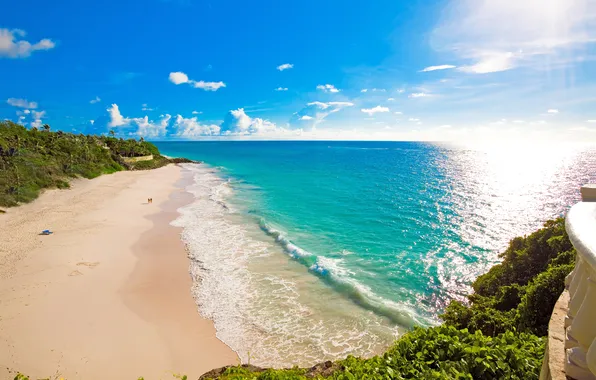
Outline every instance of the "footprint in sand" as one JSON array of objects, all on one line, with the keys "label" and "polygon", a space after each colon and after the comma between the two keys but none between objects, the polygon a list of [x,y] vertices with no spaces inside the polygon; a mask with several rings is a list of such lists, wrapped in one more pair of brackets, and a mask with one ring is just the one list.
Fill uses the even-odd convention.
[{"label": "footprint in sand", "polygon": [[69,272],[69,276],[79,276],[84,274],[80,272],[81,271],[75,270],[73,271],[70,273]]},{"label": "footprint in sand", "polygon": [[80,266],[86,266],[90,268],[93,268],[100,264],[100,262],[80,262],[75,265]]}]

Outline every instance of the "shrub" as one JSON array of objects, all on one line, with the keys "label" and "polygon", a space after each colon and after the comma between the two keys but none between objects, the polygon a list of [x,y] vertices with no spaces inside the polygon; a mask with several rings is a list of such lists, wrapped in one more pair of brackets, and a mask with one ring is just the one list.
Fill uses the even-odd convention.
[{"label": "shrub", "polygon": [[572,264],[551,266],[548,270],[540,274],[528,285],[526,293],[521,302],[518,309],[519,328],[528,331],[540,336],[548,335],[548,324],[555,304],[564,289],[564,283],[565,277],[574,269]]},{"label": "shrub", "polygon": [[564,278],[573,268],[576,253],[571,244],[564,228],[563,218],[546,222],[543,228],[525,237],[518,237],[512,240],[507,250],[501,255],[503,262],[491,268],[488,273],[479,277],[472,285],[476,292],[469,297],[469,306],[457,301],[452,302],[441,317],[446,324],[459,328],[468,328],[471,332],[479,330],[491,336],[516,328],[521,331],[543,336],[547,334],[548,324],[554,306],[564,287]]},{"label": "shrub", "polygon": [[250,379],[267,380],[306,379],[308,374],[319,379],[325,378],[338,380],[349,379],[486,379],[538,379],[544,350],[544,339],[528,334],[519,334],[511,331],[494,337],[485,336],[479,331],[472,333],[446,326],[430,328],[416,328],[402,337],[382,355],[367,359],[363,359],[350,356],[344,360],[337,362],[335,371],[326,375],[309,374],[305,369],[278,370],[254,368],[232,367],[219,374],[203,377],[201,379]]}]

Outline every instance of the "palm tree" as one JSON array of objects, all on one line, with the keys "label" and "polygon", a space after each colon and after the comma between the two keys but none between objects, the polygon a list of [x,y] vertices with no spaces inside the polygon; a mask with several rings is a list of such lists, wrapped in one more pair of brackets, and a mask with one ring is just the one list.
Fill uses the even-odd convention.
[{"label": "palm tree", "polygon": [[115,136],[115,132],[112,128],[109,132],[109,136],[113,137]]},{"label": "palm tree", "polygon": [[44,124],[42,128],[43,130],[49,132],[50,130],[50,126],[48,124]]}]

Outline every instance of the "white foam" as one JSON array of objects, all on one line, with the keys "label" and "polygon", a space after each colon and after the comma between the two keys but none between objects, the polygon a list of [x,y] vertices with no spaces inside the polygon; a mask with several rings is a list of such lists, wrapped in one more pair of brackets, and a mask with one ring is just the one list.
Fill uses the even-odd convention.
[{"label": "white foam", "polygon": [[[370,356],[389,344],[398,330],[386,324],[383,319],[364,310],[360,310],[338,295],[337,298],[353,311],[342,311],[340,305],[333,305],[309,292],[301,293],[297,284],[274,271],[250,272],[248,264],[269,259],[273,249],[280,249],[265,233],[262,241],[254,237],[254,231],[249,232],[247,224],[239,222],[238,216],[232,215],[226,199],[235,193],[230,182],[219,177],[217,172],[205,165],[188,164],[183,166],[192,173],[195,182],[186,189],[196,197],[193,203],[179,209],[180,215],[172,224],[183,228],[182,237],[188,248],[191,261],[190,270],[193,280],[192,292],[202,316],[213,320],[218,338],[237,352],[242,361],[271,366],[311,365],[322,360],[342,358],[349,354]],[[315,266],[340,278],[350,274],[342,265],[341,259],[318,257]],[[278,242],[293,257],[311,257],[310,253],[291,243],[278,231],[270,227],[266,232]],[[319,284],[318,280],[309,283]]]},{"label": "white foam", "polygon": [[178,210],[181,216],[171,223],[184,228],[182,237],[188,248],[191,261],[190,270],[194,283],[192,291],[202,315],[214,321],[218,338],[237,351],[244,345],[243,339],[247,335],[244,317],[248,309],[253,291],[251,287],[251,274],[247,269],[247,261],[251,255],[258,255],[268,248],[263,243],[247,238],[243,226],[232,224],[224,218],[229,209],[224,198],[232,193],[228,183],[217,176],[213,170],[203,165],[185,165],[185,168],[193,173],[194,183],[186,189],[196,197],[193,203]]}]

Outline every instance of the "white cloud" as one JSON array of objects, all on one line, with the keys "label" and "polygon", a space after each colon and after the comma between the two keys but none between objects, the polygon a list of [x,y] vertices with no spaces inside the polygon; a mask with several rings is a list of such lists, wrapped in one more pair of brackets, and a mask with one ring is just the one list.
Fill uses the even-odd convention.
[{"label": "white cloud", "polygon": [[430,66],[425,68],[420,72],[429,72],[433,71],[451,69],[456,68],[456,66],[452,65],[439,65],[435,66]]},{"label": "white cloud", "polygon": [[117,104],[113,104],[106,110],[109,114],[110,118],[110,120],[108,124],[109,127],[113,127],[122,126],[127,124],[130,123],[130,119],[123,117],[121,113]]},{"label": "white cloud", "polygon": [[400,111],[397,111],[393,113],[397,115],[401,115],[404,114]]},{"label": "white cloud", "polygon": [[233,121],[233,125],[229,126],[229,130],[240,132],[247,132],[251,124],[251,119],[245,112],[243,108],[240,108],[236,110],[232,110],[228,113],[232,116]]},{"label": "white cloud", "polygon": [[91,100],[90,103],[90,104],[94,104],[100,102],[101,100],[97,95],[96,98]]},{"label": "white cloud", "polygon": [[277,70],[282,71],[289,69],[291,69],[295,66],[293,64],[287,63],[285,64],[284,64],[277,66]]},{"label": "white cloud", "polygon": [[326,103],[331,106],[342,107],[347,107],[354,106],[354,103],[350,102],[340,101],[334,101]]},{"label": "white cloud", "polygon": [[177,115],[174,125],[176,132],[173,136],[184,138],[191,139],[204,136],[212,136],[219,135],[220,131],[220,126],[213,124],[202,124],[198,121],[196,117],[190,118],[184,118],[180,115]]},{"label": "white cloud", "polygon": [[369,109],[361,109],[361,112],[366,113],[370,116],[371,116],[376,113],[380,113],[389,112],[389,109],[386,107],[377,106]]},{"label": "white cloud", "polygon": [[341,108],[342,107],[346,107],[353,106],[354,104],[350,102],[342,102],[338,101],[334,102],[329,102],[325,103],[325,102],[316,101],[314,102],[307,103],[307,106],[316,106],[322,109],[326,109],[333,106]]},{"label": "white cloud", "polygon": [[189,79],[188,75],[182,72],[171,72],[169,75],[169,80],[173,83],[177,85],[184,84],[188,84],[194,87],[194,88],[198,88],[202,89],[206,91],[216,91],[221,88],[226,87],[225,83],[221,81],[217,82],[206,82],[202,80],[201,81],[197,81]]},{"label": "white cloud", "polygon": [[204,112],[200,111],[193,110],[192,113],[193,114],[201,114]]},{"label": "white cloud", "polygon": [[167,134],[167,129],[169,122],[171,118],[171,115],[165,113],[158,122],[149,121],[148,116],[141,118],[135,118],[131,119],[131,122],[136,124],[138,128],[135,134],[144,137],[151,138],[162,137]]},{"label": "white cloud", "polygon": [[329,107],[329,104],[327,103],[322,102],[318,101],[314,101],[314,102],[307,103],[307,106],[316,106],[320,108],[325,109]]},{"label": "white cloud", "polygon": [[169,75],[169,80],[173,83],[177,85],[190,82],[188,77],[185,73],[181,72],[171,72]]},{"label": "white cloud", "polygon": [[549,114],[558,114],[559,112],[559,110],[557,109],[550,109],[546,112]]},{"label": "white cloud", "polygon": [[408,96],[410,98],[418,98],[431,96],[429,94],[425,93],[413,93]]},{"label": "white cloud", "polygon": [[365,93],[369,90],[367,89],[363,89],[362,88],[361,93]]},{"label": "white cloud", "polygon": [[596,123],[596,120],[588,120],[585,122],[590,123]]},{"label": "white cloud", "polygon": [[55,47],[55,43],[49,39],[43,39],[34,44],[32,44],[25,40],[19,39],[27,35],[24,31],[17,29],[10,30],[8,29],[0,29],[0,57],[17,58],[25,58],[30,56],[34,51],[49,50]]},{"label": "white cloud", "polygon": [[95,120],[91,119],[90,121],[89,119],[89,122],[92,126],[95,122]]},{"label": "white cloud", "polygon": [[317,85],[317,89],[322,91],[332,93],[336,93],[340,91],[339,89],[335,88],[335,86],[330,84],[326,84],[324,85]]},{"label": "white cloud", "polygon": [[418,122],[421,120],[417,118],[409,118],[408,121],[413,122]]},{"label": "white cloud", "polygon": [[276,131],[277,129],[276,125],[270,121],[259,118],[250,118],[245,112],[243,108],[238,108],[240,109],[230,111],[221,125],[220,135],[248,135],[268,133]]},{"label": "white cloud", "polygon": [[28,109],[26,109],[22,112],[25,114],[29,114],[31,111]]},{"label": "white cloud", "polygon": [[221,81],[217,82],[207,82],[200,80],[202,81],[195,82],[197,81],[188,81],[196,88],[200,88],[207,91],[216,91],[222,87],[226,87],[225,83]]},{"label": "white cloud", "polygon": [[[172,117],[168,114],[160,115],[160,119],[156,121],[149,120],[149,116],[134,118],[124,117],[121,113],[117,104],[112,104],[107,110],[109,117],[107,124],[108,128],[121,127],[125,129],[123,130],[136,126],[136,130],[128,130],[127,134],[151,138],[162,137],[166,136],[169,123]],[[93,121],[91,125],[100,124],[99,127],[106,126],[106,124]]]},{"label": "white cloud", "polygon": [[319,124],[323,122],[328,115],[338,112],[344,108],[354,106],[354,103],[345,101],[325,102],[316,101],[314,102],[307,103],[306,107],[294,114],[292,123],[296,123],[302,127],[310,128],[314,129]]},{"label": "white cloud", "polygon": [[274,90],[276,91],[287,91],[288,89],[289,88],[279,87]]},{"label": "white cloud", "polygon": [[394,98],[388,98],[387,101],[393,101],[396,99]]},{"label": "white cloud", "polygon": [[519,66],[549,66],[555,57],[567,62],[571,62],[576,59],[576,52],[582,49],[588,44],[596,41],[596,8],[592,0],[451,0],[446,9],[442,12],[443,18],[434,30],[431,39],[433,45],[439,50],[447,50],[469,63],[459,69],[466,72],[481,74],[509,70]]},{"label": "white cloud", "polygon": [[41,128],[42,124],[42,118],[45,117],[46,113],[45,111],[32,111],[31,115],[33,120],[29,125],[33,128]]},{"label": "white cloud", "polygon": [[386,92],[386,89],[382,88],[374,88],[370,90],[373,92]]},{"label": "white cloud", "polygon": [[510,52],[486,51],[488,52],[478,52],[476,55],[476,63],[472,65],[462,66],[458,70],[465,72],[479,74],[484,74],[505,71],[514,67],[516,55],[514,53]]},{"label": "white cloud", "polygon": [[34,109],[38,107],[38,104],[35,102],[30,102],[25,99],[11,98],[10,98],[6,100],[8,104],[15,107],[26,108]]},{"label": "white cloud", "polygon": [[35,119],[40,119],[46,116],[46,111],[32,111],[32,117]]}]

